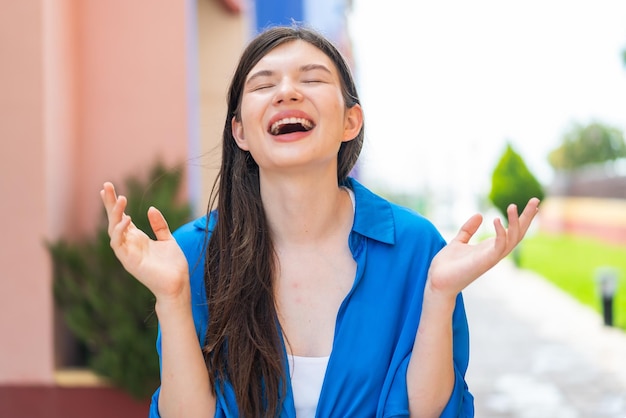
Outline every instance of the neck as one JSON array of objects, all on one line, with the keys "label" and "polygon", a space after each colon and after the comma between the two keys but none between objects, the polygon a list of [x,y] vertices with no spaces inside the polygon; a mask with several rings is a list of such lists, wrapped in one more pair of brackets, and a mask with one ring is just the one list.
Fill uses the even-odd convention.
[{"label": "neck", "polygon": [[338,186],[335,172],[330,175],[320,177],[304,176],[300,177],[292,176],[275,181],[261,177],[261,195],[265,211],[272,233],[276,246],[289,245],[315,245],[332,235],[348,233],[352,225],[353,214],[352,203],[348,194]]}]

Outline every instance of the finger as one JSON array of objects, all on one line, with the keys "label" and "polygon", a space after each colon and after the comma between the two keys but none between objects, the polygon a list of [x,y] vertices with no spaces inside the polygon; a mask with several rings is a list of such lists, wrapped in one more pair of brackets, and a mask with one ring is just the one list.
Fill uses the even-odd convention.
[{"label": "finger", "polygon": [[471,238],[476,232],[481,224],[483,219],[481,214],[475,214],[466,221],[460,229],[453,241],[458,241],[462,243],[468,243]]},{"label": "finger", "polygon": [[493,222],[496,234],[494,242],[494,246],[495,250],[499,253],[504,253],[507,249],[507,240],[508,236],[507,231],[504,227],[500,218],[496,218]]},{"label": "finger", "polygon": [[516,220],[514,228],[509,227],[509,251],[512,251],[515,246],[523,239],[527,232],[533,219],[538,212],[539,199],[535,198],[531,198],[525,207],[522,213],[519,217],[515,216]]},{"label": "finger", "polygon": [[127,204],[127,200],[125,196],[120,195],[117,199],[116,202],[107,214],[109,222],[109,234],[111,234],[113,229],[122,221],[125,215],[125,211]]},{"label": "finger", "polygon": [[115,189],[112,183],[108,182],[105,182],[101,191],[100,190],[100,195],[106,210],[107,210],[107,213],[112,209],[115,204],[117,200]]},{"label": "finger", "polygon": [[109,235],[111,235],[113,228],[121,221],[127,204],[127,199],[123,196],[117,196],[114,188],[113,183],[107,182],[103,184],[103,188],[100,193],[105,207],[109,224]]},{"label": "finger", "polygon": [[125,214],[124,214],[119,222],[111,229],[110,234],[110,246],[115,250],[121,248],[124,244],[126,240],[126,233],[132,221],[131,217]]},{"label": "finger", "polygon": [[507,207],[508,227],[506,233],[508,246],[510,250],[516,245],[520,237],[520,230],[518,210],[517,205],[511,204]]},{"label": "finger", "polygon": [[520,224],[525,233],[529,227],[532,221],[537,214],[539,210],[539,205],[540,201],[536,198],[531,198],[524,209],[520,217]]},{"label": "finger", "polygon": [[164,217],[160,211],[154,207],[150,207],[148,210],[148,218],[151,226],[156,238],[160,241],[173,239],[173,237],[166,221]]}]

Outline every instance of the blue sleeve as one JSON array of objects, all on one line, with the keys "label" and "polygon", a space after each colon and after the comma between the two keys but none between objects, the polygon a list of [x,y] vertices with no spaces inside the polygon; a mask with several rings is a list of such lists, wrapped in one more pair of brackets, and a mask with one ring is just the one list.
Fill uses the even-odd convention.
[{"label": "blue sleeve", "polygon": [[[206,333],[206,329],[208,322],[208,314],[205,287],[204,286],[204,265],[206,236],[202,217],[201,219],[183,226],[174,232],[174,236],[186,257],[189,267],[192,313],[198,339],[199,345],[202,346]],[[152,395],[149,413],[149,418],[160,418],[158,407],[158,403],[160,392],[160,386]],[[159,325],[156,342],[156,349],[159,359],[161,363],[161,331]]]},{"label": "blue sleeve", "polygon": [[[462,295],[459,294],[453,316],[453,356],[455,379],[453,390],[446,406],[442,412],[440,418],[474,418],[474,406],[473,397],[469,391],[465,379],[465,375],[469,362],[469,336],[468,325],[465,313]],[[384,410],[383,418],[409,418],[409,410],[406,375],[411,354],[410,352],[402,361],[396,369]]]},{"label": "blue sleeve", "polygon": [[158,402],[160,390],[160,386],[154,393],[152,397],[149,412],[149,418],[160,418],[160,416],[158,408]]}]

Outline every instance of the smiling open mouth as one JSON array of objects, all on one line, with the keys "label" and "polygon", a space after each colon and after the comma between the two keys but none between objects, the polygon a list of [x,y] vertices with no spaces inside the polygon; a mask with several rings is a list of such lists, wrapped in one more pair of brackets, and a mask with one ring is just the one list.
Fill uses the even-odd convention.
[{"label": "smiling open mouth", "polygon": [[277,121],[272,124],[269,131],[273,135],[281,135],[296,132],[306,132],[311,130],[315,126],[313,122],[307,119],[301,118],[292,117],[290,118],[285,118]]}]

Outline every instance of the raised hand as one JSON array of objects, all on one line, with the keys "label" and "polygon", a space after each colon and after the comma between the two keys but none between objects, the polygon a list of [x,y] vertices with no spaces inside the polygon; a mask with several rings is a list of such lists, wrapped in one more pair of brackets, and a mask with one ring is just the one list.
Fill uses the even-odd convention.
[{"label": "raised hand", "polygon": [[454,239],[436,255],[431,264],[428,277],[428,284],[431,291],[453,298],[475,280],[494,266],[514,249],[524,237],[533,219],[538,211],[539,199],[531,198],[520,216],[518,216],[517,207],[512,204],[507,208],[508,222],[508,229],[503,227],[500,219],[494,220],[496,235],[475,245],[469,244],[471,237],[475,234],[482,222],[482,217],[479,213],[471,217],[462,227]]},{"label": "raised hand", "polygon": [[100,194],[105,207],[109,223],[108,232],[111,239],[111,246],[124,268],[151,291],[157,299],[179,297],[188,287],[188,266],[185,256],[172,235],[166,221],[160,211],[153,207],[148,210],[148,219],[157,239],[153,240],[146,234],[135,226],[130,217],[125,212],[127,201],[124,196],[117,196],[113,185],[107,181],[103,186]]}]

